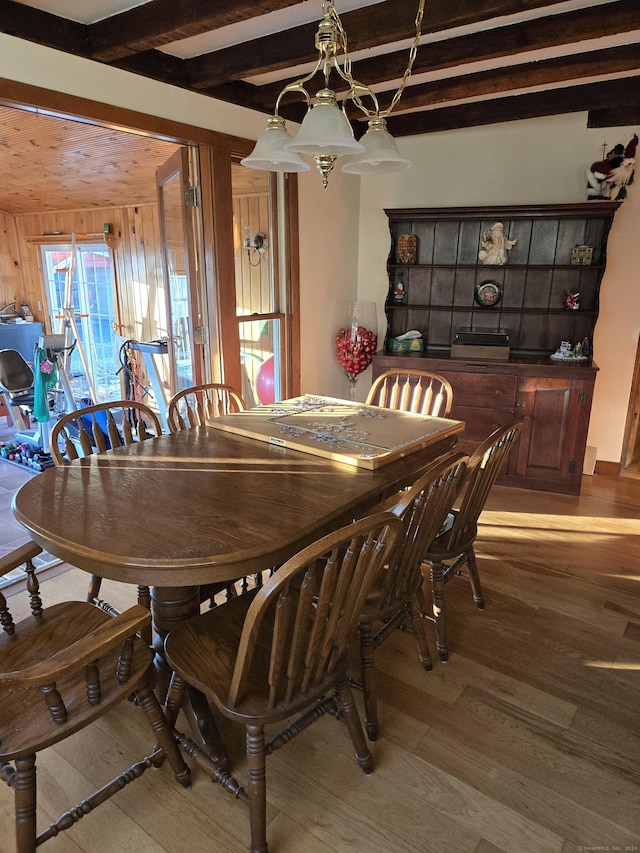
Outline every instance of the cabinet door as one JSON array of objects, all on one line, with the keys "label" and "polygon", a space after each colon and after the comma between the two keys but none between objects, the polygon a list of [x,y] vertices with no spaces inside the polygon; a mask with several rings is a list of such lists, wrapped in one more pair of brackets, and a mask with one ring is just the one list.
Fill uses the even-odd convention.
[{"label": "cabinet door", "polygon": [[579,494],[593,387],[593,383],[587,381],[556,378],[527,377],[522,379],[519,391],[519,400],[524,416],[517,457],[517,477],[525,479],[532,488]]}]

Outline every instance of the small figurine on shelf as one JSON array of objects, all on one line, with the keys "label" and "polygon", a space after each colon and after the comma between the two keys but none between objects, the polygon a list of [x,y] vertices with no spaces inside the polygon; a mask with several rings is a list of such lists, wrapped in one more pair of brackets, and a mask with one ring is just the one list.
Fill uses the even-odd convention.
[{"label": "small figurine on shelf", "polygon": [[565,309],[570,310],[579,310],[579,298],[580,294],[577,292],[573,292],[569,291],[565,296],[564,301],[564,305]]},{"label": "small figurine on shelf", "polygon": [[508,257],[508,252],[517,244],[517,239],[508,239],[504,232],[504,225],[500,222],[496,222],[490,229],[482,234],[481,241],[481,246],[478,257],[482,264],[487,265],[503,265],[507,263]]},{"label": "small figurine on shelf", "polygon": [[604,155],[605,144],[603,148],[603,158],[599,161],[592,164],[587,170],[587,191],[589,200],[624,200],[627,194],[626,187],[633,183],[635,158],[639,137],[635,134],[626,147],[620,143],[616,145]]},{"label": "small figurine on shelf", "polygon": [[399,277],[394,289],[393,296],[394,303],[399,304],[403,303],[405,299],[406,295],[406,290],[405,285],[403,279]]}]

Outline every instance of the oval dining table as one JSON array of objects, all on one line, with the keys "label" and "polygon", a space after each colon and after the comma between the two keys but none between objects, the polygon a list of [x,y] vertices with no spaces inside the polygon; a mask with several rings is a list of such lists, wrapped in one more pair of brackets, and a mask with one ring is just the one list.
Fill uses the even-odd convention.
[{"label": "oval dining table", "polygon": [[[233,580],[277,566],[311,542],[372,509],[377,503],[412,481],[436,458],[454,447],[457,435],[448,434],[429,446],[417,449],[373,471],[222,431],[209,426],[201,426],[75,460],[69,464],[45,470],[23,485],[13,498],[12,511],[36,543],[58,558],[89,573],[125,583],[150,586],[156,668],[162,676],[164,639],[173,627],[200,611],[199,585]],[[192,730],[223,768],[227,758],[204,698],[192,690],[189,713]]]}]

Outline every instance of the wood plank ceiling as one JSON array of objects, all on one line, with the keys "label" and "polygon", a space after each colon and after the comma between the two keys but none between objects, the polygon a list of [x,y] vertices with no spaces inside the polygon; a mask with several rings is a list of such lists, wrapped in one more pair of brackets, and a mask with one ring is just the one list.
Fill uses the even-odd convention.
[{"label": "wood plank ceiling", "polygon": [[51,211],[74,210],[156,203],[155,171],[177,149],[175,144],[147,137],[64,119],[55,118],[37,113],[0,106],[0,211],[14,215]]},{"label": "wood plank ceiling", "polygon": [[[401,136],[577,111],[589,112],[589,126],[619,126],[640,123],[640,1],[636,0],[427,0],[420,45],[408,89],[388,123],[392,133]],[[0,31],[270,114],[282,85],[315,60],[314,34],[322,14],[322,0],[215,0],[147,0],[0,0]],[[419,0],[335,0],[348,35],[355,77],[375,87],[383,106],[388,103],[406,64]],[[300,119],[304,106],[286,99],[280,112],[288,118]]]}]

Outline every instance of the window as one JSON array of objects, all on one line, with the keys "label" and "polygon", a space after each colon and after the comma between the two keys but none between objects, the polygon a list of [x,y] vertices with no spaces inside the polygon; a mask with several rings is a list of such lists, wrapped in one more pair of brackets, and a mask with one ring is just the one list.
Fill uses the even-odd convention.
[{"label": "window", "polygon": [[282,329],[284,314],[280,312],[281,297],[278,285],[278,271],[274,257],[275,244],[272,211],[271,183],[269,174],[252,172],[233,162],[232,169],[234,245],[235,269],[235,300],[239,333],[242,376],[242,394],[248,406],[271,403],[282,399],[283,352]]},{"label": "window", "polygon": [[[112,262],[110,250],[103,242],[77,244],[74,250],[71,244],[63,244],[40,246],[45,280],[45,288],[52,331],[57,334],[66,333],[73,350],[66,366],[74,396],[78,399],[90,398],[97,402],[121,397],[119,351],[119,342],[113,327],[116,322]],[[73,281],[69,280],[73,268]]]}]

